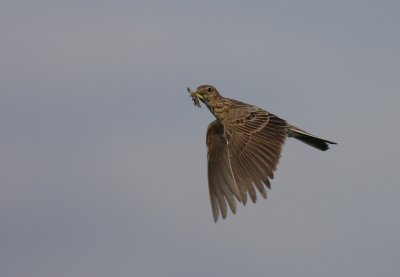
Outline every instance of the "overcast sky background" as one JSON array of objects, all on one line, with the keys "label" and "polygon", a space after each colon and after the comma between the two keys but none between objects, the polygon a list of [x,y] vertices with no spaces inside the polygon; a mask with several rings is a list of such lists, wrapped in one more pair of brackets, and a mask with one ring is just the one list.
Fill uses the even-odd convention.
[{"label": "overcast sky background", "polygon": [[[2,0],[0,6],[0,276],[78,276],[327,276],[398,276],[400,272],[400,176],[400,126],[400,64],[400,1],[34,1]],[[239,208],[237,214],[215,224],[212,219],[207,187],[205,133],[212,116],[206,108],[196,109],[187,96],[186,87],[194,88],[201,84],[214,84],[223,95],[263,107],[305,130],[340,143],[328,152],[321,152],[296,141],[288,140],[267,200]]]}]

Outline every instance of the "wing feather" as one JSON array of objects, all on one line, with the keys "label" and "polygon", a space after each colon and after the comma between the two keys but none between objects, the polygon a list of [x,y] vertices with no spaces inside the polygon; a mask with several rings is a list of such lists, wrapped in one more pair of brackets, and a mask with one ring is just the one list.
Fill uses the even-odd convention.
[{"label": "wing feather", "polygon": [[288,124],[282,119],[259,108],[249,105],[243,103],[239,106],[237,102],[236,105],[229,110],[229,115],[223,124],[226,138],[228,143],[228,150],[232,173],[241,194],[241,200],[245,205],[248,194],[254,203],[256,200],[255,186],[265,199],[267,193],[265,187],[270,188],[270,181],[274,176],[273,172],[276,170],[281,154],[282,149],[287,133]]},{"label": "wing feather", "polygon": [[208,151],[207,155],[208,163],[208,178],[210,199],[213,216],[215,221],[217,221],[220,213],[225,220],[228,212],[228,205],[232,213],[236,213],[236,200],[241,202],[241,195],[233,177],[231,167],[226,139],[224,135],[224,128],[218,121],[214,121],[209,126],[207,132],[207,147]]}]

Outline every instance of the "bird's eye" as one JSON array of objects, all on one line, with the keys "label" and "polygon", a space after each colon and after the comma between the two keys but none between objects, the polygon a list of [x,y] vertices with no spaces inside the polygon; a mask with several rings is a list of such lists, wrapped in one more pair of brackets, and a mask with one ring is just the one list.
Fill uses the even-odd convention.
[{"label": "bird's eye", "polygon": [[209,92],[213,91],[212,90],[212,88],[210,87],[206,90]]}]

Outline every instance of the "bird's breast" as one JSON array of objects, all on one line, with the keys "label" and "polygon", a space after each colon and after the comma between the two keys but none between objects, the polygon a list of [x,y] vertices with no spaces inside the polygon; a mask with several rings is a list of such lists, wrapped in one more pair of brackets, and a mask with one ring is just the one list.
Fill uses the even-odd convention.
[{"label": "bird's breast", "polygon": [[218,104],[213,107],[213,111],[212,112],[216,118],[220,121],[224,121],[225,118],[228,113],[229,107],[225,105],[221,104]]}]

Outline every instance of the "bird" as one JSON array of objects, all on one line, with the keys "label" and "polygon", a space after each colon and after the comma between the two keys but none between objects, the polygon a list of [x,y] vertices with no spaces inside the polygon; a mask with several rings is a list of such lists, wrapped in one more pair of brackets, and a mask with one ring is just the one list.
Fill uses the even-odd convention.
[{"label": "bird", "polygon": [[201,85],[194,91],[187,89],[195,105],[200,108],[200,101],[206,106],[216,119],[208,125],[206,137],[208,185],[212,212],[214,221],[217,222],[220,214],[226,219],[229,207],[232,213],[236,214],[236,201],[245,205],[249,196],[254,204],[257,199],[257,190],[263,198],[267,198],[267,188],[271,190],[271,183],[279,161],[284,143],[287,137],[294,138],[315,148],[322,151],[328,150],[330,144],[336,143],[313,135],[299,128],[288,123],[283,119],[259,107],[232,99],[223,97],[213,85]]}]

